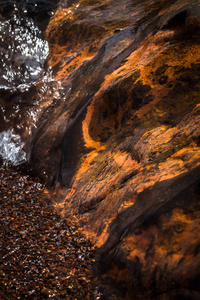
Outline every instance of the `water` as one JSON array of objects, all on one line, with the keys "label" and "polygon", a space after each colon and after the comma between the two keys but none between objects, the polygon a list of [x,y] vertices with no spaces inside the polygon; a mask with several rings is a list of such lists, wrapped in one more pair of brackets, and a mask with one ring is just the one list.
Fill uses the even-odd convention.
[{"label": "water", "polygon": [[20,164],[25,162],[27,158],[25,151],[23,150],[24,144],[21,140],[20,136],[14,133],[12,128],[10,131],[10,129],[7,131],[1,132],[0,135],[0,155],[3,159],[3,160],[11,163],[16,166]]},{"label": "water", "polygon": [[[3,5],[6,7],[7,3],[1,5],[0,16],[0,120],[0,155],[4,161],[11,162],[14,166],[26,162],[27,156],[23,148],[25,143],[21,141],[20,135],[12,127],[19,130],[23,128],[31,135],[32,127],[36,127],[36,123],[40,112],[39,106],[39,102],[44,99],[44,95],[48,89],[47,84],[53,81],[50,71],[45,73],[44,68],[45,62],[49,52],[48,42],[43,39],[43,34],[39,28],[29,16],[28,12],[24,6],[19,7],[15,4],[9,4],[9,13],[2,13]],[[41,87],[36,99],[32,105],[29,105],[31,91],[35,91],[39,82]],[[23,109],[25,112],[23,115]]]},{"label": "water", "polygon": [[0,16],[0,85],[0,89],[3,89],[11,91],[21,91],[26,90],[35,82],[39,79],[43,71],[45,61],[49,51],[48,43],[42,39],[42,34],[38,27],[34,24],[33,20],[26,17],[27,12],[25,9],[22,13],[15,4],[12,17],[7,20]]}]

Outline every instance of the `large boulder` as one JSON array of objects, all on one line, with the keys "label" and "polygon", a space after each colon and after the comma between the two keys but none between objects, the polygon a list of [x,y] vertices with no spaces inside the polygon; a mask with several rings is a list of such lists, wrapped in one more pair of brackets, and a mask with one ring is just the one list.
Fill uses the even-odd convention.
[{"label": "large boulder", "polygon": [[56,207],[64,216],[73,219],[99,249],[97,257],[97,273],[108,299],[200,299],[199,282],[200,256],[199,232],[200,164],[200,5],[198,0],[138,1],[126,0],[120,1],[108,0],[94,1],[90,0],[68,1],[63,0],[49,22],[45,35],[49,43],[50,51],[46,68],[52,68],[53,80],[46,83],[50,87],[40,101],[36,125],[30,136],[25,129],[22,133],[31,164],[42,178],[58,188],[53,192]]}]

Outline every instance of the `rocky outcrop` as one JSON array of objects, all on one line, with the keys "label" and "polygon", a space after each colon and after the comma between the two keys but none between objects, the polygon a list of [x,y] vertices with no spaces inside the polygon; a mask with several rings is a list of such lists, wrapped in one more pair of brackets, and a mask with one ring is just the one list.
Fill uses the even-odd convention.
[{"label": "rocky outcrop", "polygon": [[55,206],[64,216],[74,220],[99,249],[97,260],[97,272],[108,299],[179,299],[199,299],[200,293],[198,284],[200,260],[199,252],[200,144],[200,88],[199,84],[200,72],[200,1],[175,0],[171,1],[138,1],[124,0],[117,3],[113,0],[105,1],[66,1],[62,0],[56,12],[51,18],[46,31],[46,38],[49,42],[50,52],[46,68],[52,68],[53,81],[39,105],[40,111],[36,128],[32,130],[32,136],[28,136],[27,131],[22,132],[30,158],[30,162],[37,172],[51,184],[56,186]]},{"label": "rocky outcrop", "polygon": [[[114,1],[99,2],[87,1],[81,1],[68,4],[64,2],[50,22],[46,32],[50,47],[49,65],[53,68],[56,80],[60,81],[66,93],[64,100],[52,110],[52,114],[47,116],[48,122],[42,128],[42,133],[37,133],[31,159],[39,170],[43,165],[47,174],[55,174],[51,181],[62,184],[60,200],[57,206],[65,216],[74,217],[86,233],[100,249],[98,258],[97,269],[99,276],[108,287],[107,298],[115,297],[143,299],[177,299],[184,298],[197,299],[199,295],[198,279],[199,273],[199,225],[198,221],[199,203],[199,127],[200,123],[199,110],[199,77],[200,73],[199,30],[199,1],[181,1],[143,2],[122,1],[116,5]],[[62,153],[57,151],[62,143]],[[55,158],[52,162],[52,151]]]}]

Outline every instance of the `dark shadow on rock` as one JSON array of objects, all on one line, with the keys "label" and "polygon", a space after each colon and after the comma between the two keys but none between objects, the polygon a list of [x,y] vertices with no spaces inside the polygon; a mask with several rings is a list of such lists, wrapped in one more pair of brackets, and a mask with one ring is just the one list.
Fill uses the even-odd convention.
[{"label": "dark shadow on rock", "polygon": [[62,185],[66,187],[70,187],[77,168],[77,164],[79,163],[81,156],[87,153],[91,149],[87,149],[84,145],[83,135],[82,130],[82,121],[85,119],[87,108],[92,99],[89,99],[78,112],[71,123],[68,125],[62,144],[62,161],[59,169],[56,175],[55,183],[59,182]]}]

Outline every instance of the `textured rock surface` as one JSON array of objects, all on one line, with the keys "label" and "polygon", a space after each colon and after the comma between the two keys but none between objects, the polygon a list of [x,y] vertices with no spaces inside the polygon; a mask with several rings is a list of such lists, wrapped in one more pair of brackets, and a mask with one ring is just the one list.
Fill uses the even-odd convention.
[{"label": "textured rock surface", "polygon": [[[50,52],[49,65],[53,67],[55,78],[61,82],[66,94],[65,100],[52,111],[52,116],[47,116],[52,125],[43,126],[32,152],[32,159],[50,175],[61,157],[55,146],[62,144],[63,149],[60,167],[53,180],[62,184],[61,202],[57,205],[66,216],[75,216],[90,238],[100,247],[97,269],[101,277],[108,286],[108,299],[113,293],[120,297],[144,299],[178,299],[186,297],[193,299],[199,298],[199,219],[199,142],[200,109],[199,102],[200,53],[199,48],[199,1],[121,1],[117,4],[113,1],[77,1],[70,4],[64,2],[50,22],[47,31],[47,38],[50,44]],[[51,151],[56,154],[53,162]]]},{"label": "textured rock surface", "polygon": [[99,248],[97,271],[104,285],[108,284],[108,299],[155,299],[199,299],[200,295],[198,280],[200,263],[199,248],[200,150],[200,23],[200,1],[175,0],[171,1],[137,1],[125,0],[117,2],[113,0],[104,1],[80,0],[78,1],[61,1],[58,9],[50,21],[46,31],[46,38],[49,42],[50,52],[47,67],[52,67],[54,80],[40,105],[40,112],[36,127],[29,138],[26,131],[22,132],[26,144],[27,150],[31,149],[30,161],[40,175],[58,187],[56,194],[56,207],[67,217],[73,218]]}]

